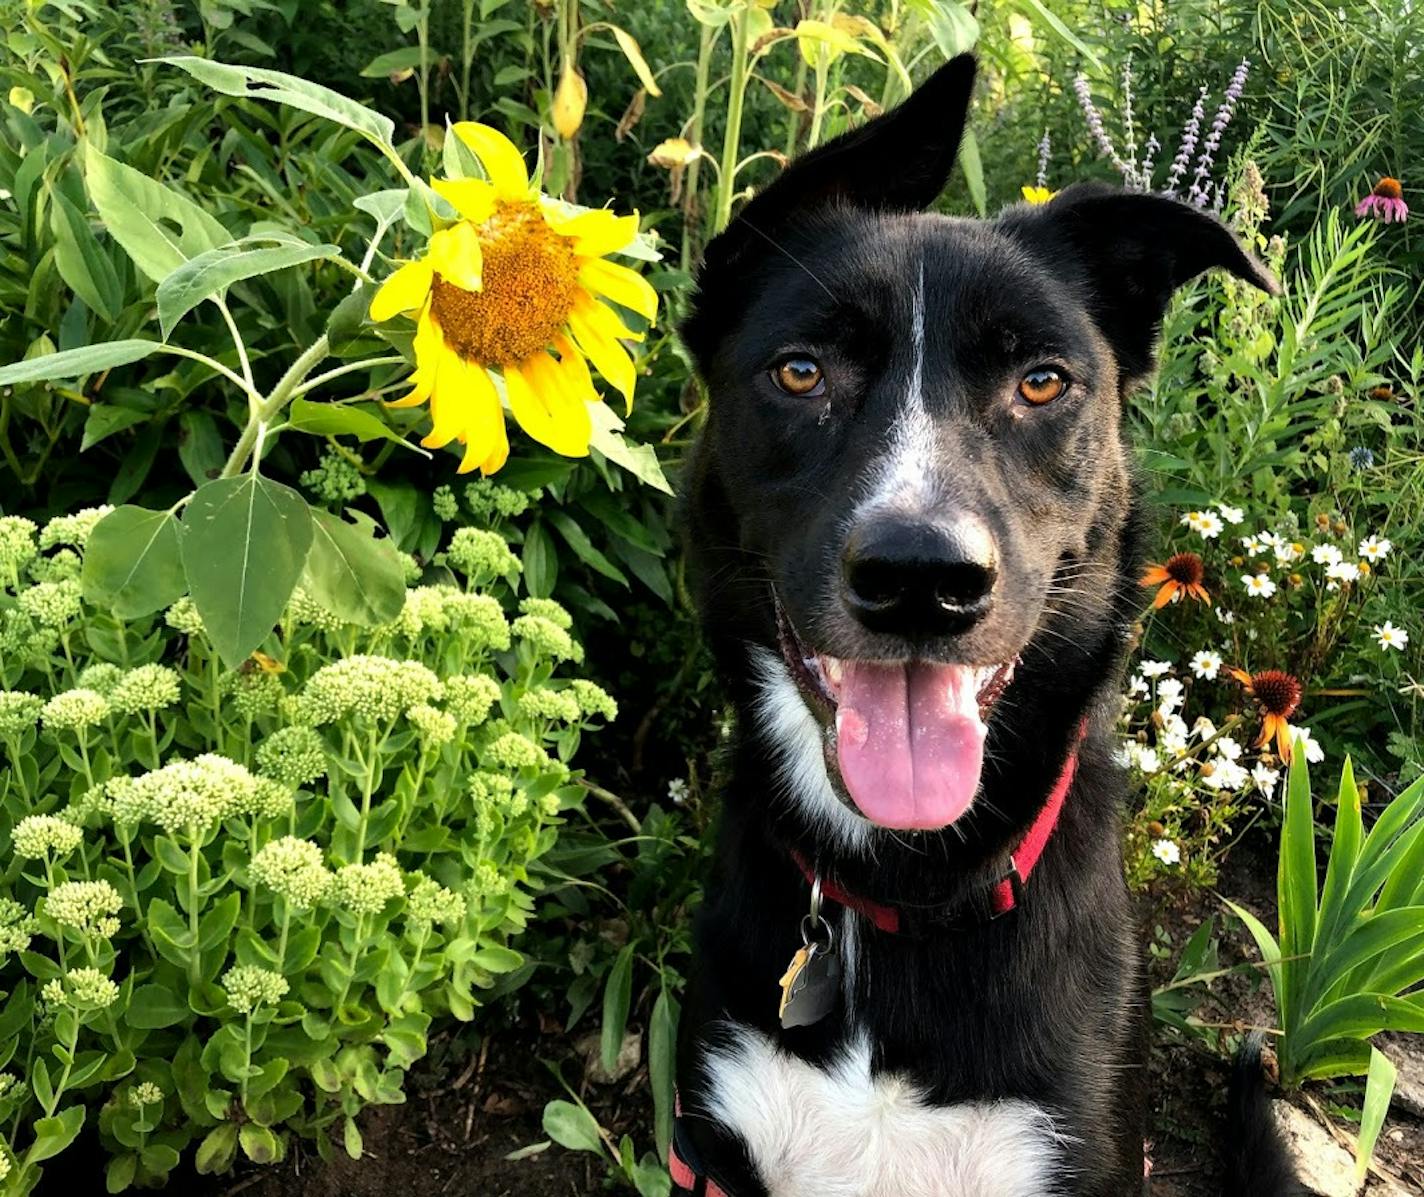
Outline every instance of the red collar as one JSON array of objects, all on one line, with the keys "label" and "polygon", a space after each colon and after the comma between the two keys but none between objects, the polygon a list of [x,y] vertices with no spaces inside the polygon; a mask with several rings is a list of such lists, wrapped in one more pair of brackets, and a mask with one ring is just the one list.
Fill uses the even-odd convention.
[{"label": "red collar", "polygon": [[[1008,875],[994,883],[991,893],[992,917],[997,918],[1016,909],[1020,892],[1036,867],[1055,829],[1074,778],[1078,761],[1078,749],[1076,741],[1044,805],[1011,857]],[[824,875],[820,882],[823,896],[863,915],[878,929],[890,933],[900,933],[905,920],[901,909],[849,893]],[[814,881],[814,871],[801,853],[793,851],[793,857],[809,884]],[[1079,734],[1080,741],[1086,733],[1086,723]]]}]

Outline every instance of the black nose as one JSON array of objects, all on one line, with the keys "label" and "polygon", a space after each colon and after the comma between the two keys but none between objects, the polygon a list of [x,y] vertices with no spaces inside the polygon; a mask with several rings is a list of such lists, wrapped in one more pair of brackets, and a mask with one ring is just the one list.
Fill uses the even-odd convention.
[{"label": "black nose", "polygon": [[996,548],[988,528],[975,517],[964,516],[936,521],[881,516],[856,525],[848,538],[842,557],[845,605],[867,630],[916,638],[957,634],[967,630],[989,613],[996,571]]}]

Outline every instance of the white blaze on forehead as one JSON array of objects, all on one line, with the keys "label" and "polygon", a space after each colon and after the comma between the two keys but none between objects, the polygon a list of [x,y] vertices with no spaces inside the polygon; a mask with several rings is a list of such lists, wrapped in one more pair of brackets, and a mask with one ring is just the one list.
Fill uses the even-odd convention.
[{"label": "white blaze on forehead", "polygon": [[904,397],[891,429],[889,443],[877,466],[868,500],[860,506],[862,511],[888,507],[917,510],[927,506],[931,498],[931,480],[935,451],[935,430],[924,402],[923,379],[926,333],[924,270],[922,262],[918,270],[911,306],[911,366]]},{"label": "white blaze on forehead", "polygon": [[723,1024],[708,1045],[704,1065],[709,1083],[698,1115],[710,1117],[740,1135],[772,1197],[1042,1197],[1063,1193],[1070,1139],[1058,1131],[1052,1114],[1030,1101],[1009,1099],[939,1106],[928,1103],[914,1084],[901,1075],[872,1072],[869,1043],[860,1035],[822,1068],[780,1049],[768,1036],[740,1023]]}]

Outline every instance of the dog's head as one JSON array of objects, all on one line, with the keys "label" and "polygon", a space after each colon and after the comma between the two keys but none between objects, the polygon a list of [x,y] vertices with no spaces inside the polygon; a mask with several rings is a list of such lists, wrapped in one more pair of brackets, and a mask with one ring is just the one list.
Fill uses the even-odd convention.
[{"label": "dog's head", "polygon": [[[1007,756],[1032,749],[1042,720],[1077,721],[1090,661],[1100,680],[1120,645],[1126,563],[1120,542],[1133,491],[1119,423],[1130,386],[1150,370],[1162,315],[1174,288],[1213,266],[1270,290],[1276,284],[1212,214],[1160,196],[1084,184],[988,223],[928,214],[955,161],[974,76],[967,56],[948,63],[899,108],[797,160],[708,246],[685,336],[712,396],[693,471],[691,544],[706,622],[726,666],[747,679],[736,699],[755,714],[805,812],[857,838],[857,828],[932,830],[959,824]],[[994,795],[990,806],[1014,822],[1013,797]]]}]

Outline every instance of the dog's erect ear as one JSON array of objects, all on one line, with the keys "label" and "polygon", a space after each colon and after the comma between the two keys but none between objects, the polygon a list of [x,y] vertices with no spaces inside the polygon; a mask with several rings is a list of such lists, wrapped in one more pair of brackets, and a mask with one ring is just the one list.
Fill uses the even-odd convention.
[{"label": "dog's erect ear", "polygon": [[798,158],[733,217],[728,227],[710,242],[703,256],[702,281],[718,271],[736,266],[745,253],[774,253],[770,243],[780,239],[789,223],[830,205],[842,205],[869,211],[906,212],[926,209],[943,190],[954,164],[966,118],[975,74],[974,57],[965,53],[942,66],[896,108]]},{"label": "dog's erect ear", "polygon": [[1270,294],[1279,294],[1279,285],[1267,269],[1244,248],[1227,226],[1212,213],[1165,196],[1121,190],[1090,182],[1069,187],[1045,205],[1015,208],[1000,219],[999,227],[1030,250],[1064,282],[1081,283],[1096,323],[1115,349],[1125,379],[1140,377],[1152,369],[1154,347],[1166,307],[1175,289],[1208,269],[1221,268]]}]

